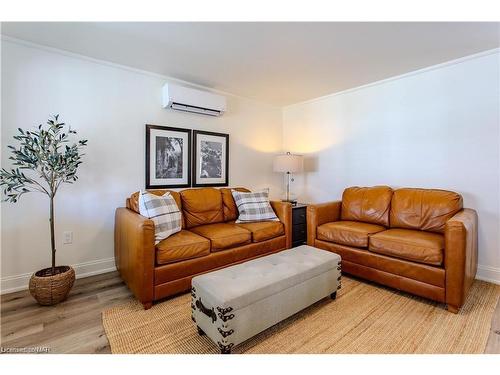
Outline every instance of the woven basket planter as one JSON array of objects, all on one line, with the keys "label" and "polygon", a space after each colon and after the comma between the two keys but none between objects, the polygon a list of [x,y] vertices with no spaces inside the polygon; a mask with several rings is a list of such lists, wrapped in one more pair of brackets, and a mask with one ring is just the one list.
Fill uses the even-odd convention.
[{"label": "woven basket planter", "polygon": [[33,274],[29,282],[29,289],[31,294],[40,305],[54,305],[65,300],[67,297],[75,281],[75,272],[73,268],[69,266],[60,266],[55,268],[56,274],[52,276],[51,268],[42,269]]}]

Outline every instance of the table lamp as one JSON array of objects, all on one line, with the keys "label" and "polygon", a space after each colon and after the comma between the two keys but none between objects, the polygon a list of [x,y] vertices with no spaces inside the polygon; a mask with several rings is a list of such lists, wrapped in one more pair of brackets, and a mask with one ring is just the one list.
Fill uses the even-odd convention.
[{"label": "table lamp", "polygon": [[274,156],[273,167],[274,172],[279,172],[286,173],[287,177],[286,200],[286,202],[296,203],[296,200],[290,200],[290,188],[291,174],[301,172],[303,169],[303,155],[295,155],[288,152],[285,154]]}]

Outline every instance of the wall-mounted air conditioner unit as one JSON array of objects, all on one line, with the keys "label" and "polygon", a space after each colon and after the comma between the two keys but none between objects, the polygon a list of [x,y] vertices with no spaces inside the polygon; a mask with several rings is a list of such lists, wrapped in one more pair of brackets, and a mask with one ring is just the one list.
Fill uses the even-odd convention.
[{"label": "wall-mounted air conditioner unit", "polygon": [[163,87],[163,107],[181,111],[201,114],[213,116],[221,116],[226,110],[226,98],[223,96],[204,91],[189,88],[167,83]]}]

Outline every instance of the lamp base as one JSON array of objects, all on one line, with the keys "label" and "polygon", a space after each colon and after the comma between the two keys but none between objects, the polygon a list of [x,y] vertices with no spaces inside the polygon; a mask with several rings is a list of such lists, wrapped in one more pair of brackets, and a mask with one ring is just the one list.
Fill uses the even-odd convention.
[{"label": "lamp base", "polygon": [[296,206],[298,203],[299,202],[295,199],[288,199],[290,200],[283,199],[282,202],[287,202],[292,204],[292,206]]}]

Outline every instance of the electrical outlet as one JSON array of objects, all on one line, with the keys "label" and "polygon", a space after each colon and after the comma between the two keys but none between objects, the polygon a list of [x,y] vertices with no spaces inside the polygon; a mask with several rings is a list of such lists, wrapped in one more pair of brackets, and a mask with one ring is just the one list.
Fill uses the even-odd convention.
[{"label": "electrical outlet", "polygon": [[73,232],[71,231],[67,231],[65,232],[64,233],[64,244],[72,244],[73,240]]}]

